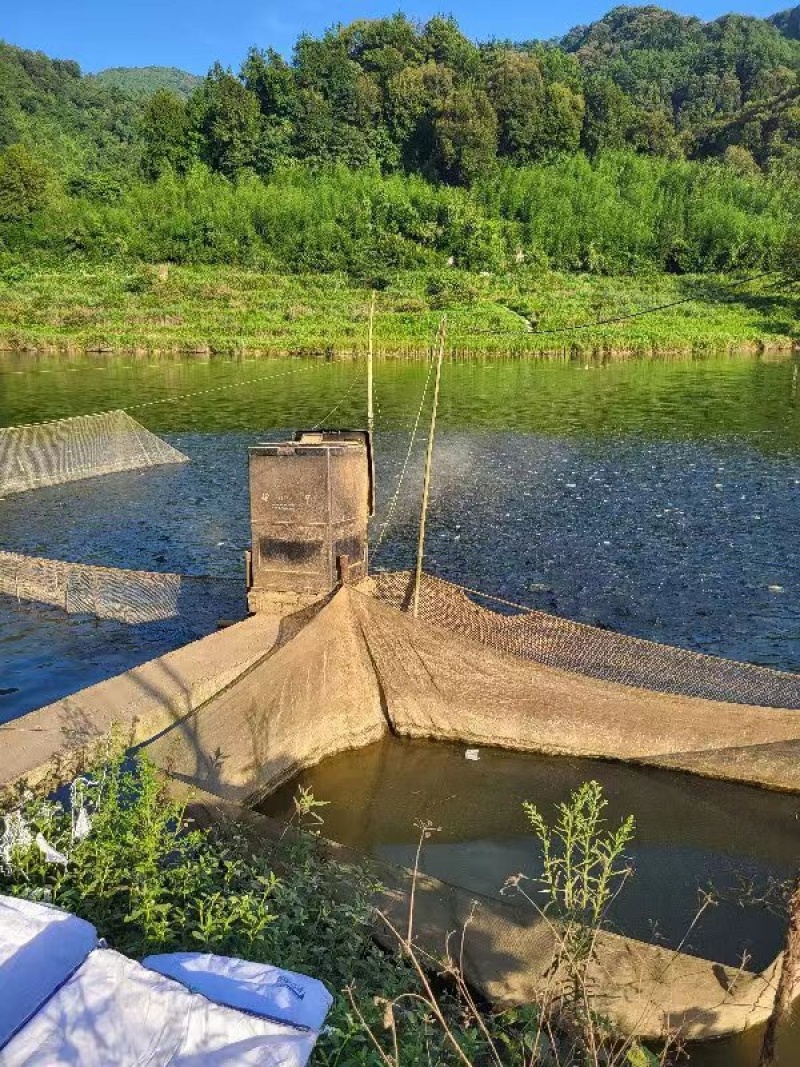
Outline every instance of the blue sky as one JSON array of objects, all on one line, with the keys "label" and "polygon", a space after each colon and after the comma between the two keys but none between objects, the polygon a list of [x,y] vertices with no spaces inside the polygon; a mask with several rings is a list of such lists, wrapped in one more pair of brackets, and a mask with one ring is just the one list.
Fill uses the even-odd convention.
[{"label": "blue sky", "polygon": [[[92,0],[0,0],[0,37],[19,46],[41,50],[55,57],[77,59],[86,72],[114,66],[172,65],[203,74],[215,59],[237,68],[250,45],[273,46],[288,56],[299,32],[319,33],[333,23],[390,14],[401,8],[411,17],[423,20],[440,11],[454,14],[465,33],[474,38],[508,37],[513,39],[546,38],[564,33],[571,26],[596,19],[614,5],[614,0],[575,0],[571,3],[543,3],[509,0],[496,6],[481,0],[410,0],[405,5],[395,0],[347,0],[338,4],[315,0]],[[734,0],[728,3],[712,0],[682,0],[664,7],[710,19],[731,10],[762,16],[793,5],[794,0]]]}]

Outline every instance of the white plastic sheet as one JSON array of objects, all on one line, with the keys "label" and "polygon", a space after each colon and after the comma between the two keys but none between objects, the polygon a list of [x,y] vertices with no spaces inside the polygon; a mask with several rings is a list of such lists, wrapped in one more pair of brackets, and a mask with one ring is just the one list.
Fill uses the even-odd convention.
[{"label": "white plastic sheet", "polygon": [[92,952],[78,972],[57,992],[0,1053],[1,1067],[134,1067],[145,1064],[155,1067],[305,1067],[317,1036],[212,1003],[211,1001],[113,951],[100,949]]},{"label": "white plastic sheet", "polygon": [[265,965],[195,953],[156,957],[150,960],[202,993],[108,949],[97,948],[97,934],[91,925],[61,910],[0,896],[0,1067],[179,1067],[306,1067],[332,998],[318,981]]},{"label": "white plastic sheet", "polygon": [[332,1004],[332,997],[322,983],[307,976],[246,960],[199,953],[172,953],[148,957],[142,961],[144,966],[175,980],[194,992],[200,993],[217,1003],[306,1030],[319,1031]]},{"label": "white plastic sheet", "polygon": [[82,964],[97,944],[97,933],[92,925],[62,910],[16,898],[0,896],[0,1049],[10,1038]]}]

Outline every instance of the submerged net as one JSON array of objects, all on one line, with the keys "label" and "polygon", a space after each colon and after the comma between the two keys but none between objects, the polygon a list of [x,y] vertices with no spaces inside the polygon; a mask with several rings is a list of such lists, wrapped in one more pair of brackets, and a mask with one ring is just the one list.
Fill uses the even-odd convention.
[{"label": "submerged net", "polygon": [[246,613],[244,580],[128,570],[67,562],[0,551],[0,592],[18,598],[56,606],[71,614],[87,614],[131,624],[142,624],[177,618],[187,618],[195,630],[212,630],[221,618],[240,618]]},{"label": "submerged net", "polygon": [[121,409],[99,414],[0,429],[0,496],[73,481],[104,474],[187,461],[187,457],[152,433]]},{"label": "submerged net", "polygon": [[[470,597],[482,595],[425,574],[420,587],[419,618],[511,655],[561,669],[630,686],[654,691],[757,706],[800,709],[800,675],[710,656],[613,632],[534,610],[505,616],[481,606]],[[407,609],[412,594],[412,576],[407,572],[374,574],[370,580],[371,590],[378,600],[398,608]]]}]

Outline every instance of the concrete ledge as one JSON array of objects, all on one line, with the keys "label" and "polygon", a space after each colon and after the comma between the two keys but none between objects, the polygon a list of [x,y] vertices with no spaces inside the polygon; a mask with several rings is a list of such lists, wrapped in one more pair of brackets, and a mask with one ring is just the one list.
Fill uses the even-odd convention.
[{"label": "concrete ledge", "polygon": [[77,774],[115,726],[133,745],[154,737],[225,689],[271,650],[277,639],[281,620],[275,617],[255,616],[35,711],[1,726],[0,797],[5,797],[22,787],[39,788],[61,784]]}]

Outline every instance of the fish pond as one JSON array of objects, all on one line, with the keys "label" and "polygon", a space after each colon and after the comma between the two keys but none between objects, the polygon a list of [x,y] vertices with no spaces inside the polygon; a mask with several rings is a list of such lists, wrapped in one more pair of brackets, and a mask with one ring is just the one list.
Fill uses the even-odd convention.
[{"label": "fish pond", "polygon": [[[790,671],[800,671],[800,394],[796,357],[729,356],[607,362],[487,360],[449,362],[444,370],[428,527],[426,570],[457,582],[574,619],[695,650]],[[797,799],[616,765],[484,751],[475,763],[450,746],[391,742],[325,763],[308,774],[317,796],[331,802],[325,813],[327,833],[380,855],[407,863],[420,816],[442,827],[426,849],[425,868],[477,892],[496,893],[508,874],[535,873],[536,855],[520,804],[530,799],[546,810],[588,776],[606,785],[613,815],[635,815],[634,875],[617,905],[613,920],[634,936],[679,942],[697,907],[699,893],[713,887],[717,901],[690,934],[691,950],[736,963],[744,951],[760,967],[777,952],[782,924],[768,909],[741,905],[742,887],[787,877],[800,851]],[[248,539],[247,446],[314,425],[363,426],[365,405],[363,364],[326,361],[0,356],[0,426],[122,408],[189,456],[191,463],[112,475],[0,499],[0,548],[75,562],[217,577],[239,576]],[[6,721],[200,636],[209,626],[187,606],[176,618],[136,627],[0,597],[0,721]],[[428,371],[423,362],[386,361],[376,367],[378,508],[373,530],[372,569],[407,567],[413,562],[427,414],[407,454]],[[701,1067],[753,1067],[757,1059],[757,1033],[692,1054]],[[800,1061],[797,1045],[780,1060],[787,1067]],[[285,811],[285,791],[270,802]]]},{"label": "fish pond", "polygon": [[[414,868],[423,823],[434,827],[418,856],[422,871],[483,897],[502,897],[524,909],[530,906],[513,885],[521,874],[523,892],[537,899],[537,877],[542,871],[542,853],[522,805],[531,800],[549,821],[555,817],[555,808],[585,781],[599,781],[608,800],[605,824],[614,829],[630,812],[635,814],[635,833],[625,855],[631,874],[618,882],[607,918],[612,928],[631,937],[755,971],[765,968],[781,950],[786,918],[778,907],[777,886],[791,878],[798,863],[800,797],[774,794],[744,786],[607,761],[531,755],[492,749],[470,750],[450,744],[388,738],[378,743],[330,758],[297,776],[260,804],[261,812],[282,820],[292,816],[297,788],[302,786],[326,804],[319,810],[325,835],[383,861]],[[756,1030],[733,1040],[695,1046],[691,1058],[692,1067],[755,1067],[758,1045]],[[800,1031],[795,1026],[784,1038],[781,1063],[789,1067],[800,1061]]]}]

